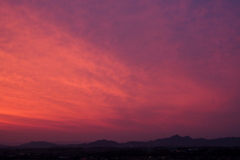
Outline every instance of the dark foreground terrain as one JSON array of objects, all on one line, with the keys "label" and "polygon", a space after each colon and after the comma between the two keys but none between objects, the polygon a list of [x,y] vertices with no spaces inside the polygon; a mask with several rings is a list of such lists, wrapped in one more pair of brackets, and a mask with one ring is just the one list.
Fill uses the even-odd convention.
[{"label": "dark foreground terrain", "polygon": [[0,149],[0,160],[20,160],[24,159],[35,160],[45,159],[58,160],[72,160],[70,159],[77,160],[240,160],[240,147],[173,147],[154,147],[152,148],[46,148],[22,149],[16,148]]}]

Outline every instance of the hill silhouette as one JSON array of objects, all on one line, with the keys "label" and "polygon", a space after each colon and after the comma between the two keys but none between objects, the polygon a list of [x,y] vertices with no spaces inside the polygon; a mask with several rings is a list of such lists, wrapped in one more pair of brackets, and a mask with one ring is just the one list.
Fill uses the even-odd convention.
[{"label": "hill silhouette", "polygon": [[51,148],[60,146],[56,144],[43,141],[32,141],[32,142],[20,145],[21,146],[15,146],[18,148]]},{"label": "hill silhouette", "polygon": [[0,149],[3,148],[11,148],[11,146],[4,145],[0,145]]},{"label": "hill silhouette", "polygon": [[85,143],[85,147],[92,147],[90,148],[95,147],[119,147],[119,143],[115,142],[116,141],[102,140],[97,140],[97,141],[86,144]]},{"label": "hill silhouette", "polygon": [[[85,148],[108,147],[110,148],[117,147],[131,147],[129,148],[136,147],[201,147],[205,146],[220,147],[240,147],[240,138],[238,137],[230,137],[214,139],[208,139],[200,138],[194,139],[188,136],[182,137],[178,135],[175,135],[168,138],[158,139],[151,141],[146,142],[136,141],[131,141],[124,143],[118,143],[114,141],[106,140],[98,140],[94,142],[79,144],[59,145],[56,144],[43,141],[35,141],[17,146],[13,147],[16,148],[51,148],[58,147]],[[1,145],[0,144],[0,148],[8,148],[11,146]]]}]

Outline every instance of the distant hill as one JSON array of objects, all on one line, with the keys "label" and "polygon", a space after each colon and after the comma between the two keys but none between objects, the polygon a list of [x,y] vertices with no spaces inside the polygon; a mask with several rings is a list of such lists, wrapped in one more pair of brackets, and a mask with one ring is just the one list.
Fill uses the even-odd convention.
[{"label": "distant hill", "polygon": [[147,142],[133,141],[129,141],[131,142],[128,142],[120,144],[121,147],[132,147],[130,148],[139,147],[149,147],[149,143]]},{"label": "distant hill", "polygon": [[3,148],[11,148],[11,146],[1,145],[0,144],[0,149]]},{"label": "distant hill", "polygon": [[153,147],[156,146],[181,146],[185,147],[190,146],[197,146],[195,147],[202,146],[218,146],[227,147],[236,146],[240,146],[240,138],[232,137],[223,138],[213,139],[207,140],[209,139],[200,138],[196,139],[192,139],[192,138],[188,136],[182,137],[178,135],[176,135],[171,137],[162,139],[158,139],[154,141],[151,141],[147,142],[151,144],[149,145]]},{"label": "distant hill", "polygon": [[200,138],[196,139],[192,139],[192,138],[188,136],[182,137],[178,135],[175,135],[168,138],[159,139],[152,141],[145,142],[137,141],[132,141],[124,143],[119,143],[112,141],[105,140],[101,140],[94,142],[86,144],[81,145],[81,147],[89,147],[87,148],[96,147],[162,147],[186,147],[190,147],[213,146],[218,146],[227,147],[240,146],[240,138],[232,137],[223,138],[213,139],[209,139],[211,140]]},{"label": "distant hill", "polygon": [[93,148],[94,147],[119,147],[119,143],[115,142],[116,141],[103,140],[100,140],[86,144],[83,145],[83,147]]},{"label": "distant hill", "polygon": [[182,137],[178,135],[174,135],[174,136],[167,138],[162,139],[158,139],[154,141],[150,141],[147,143],[151,144],[149,145],[153,147],[158,146],[188,146],[195,145],[194,141],[191,137],[187,136],[186,137]]},{"label": "distant hill", "polygon": [[[178,135],[175,135],[168,138],[158,139],[151,141],[146,142],[136,141],[132,141],[124,143],[118,143],[114,141],[106,140],[100,140],[93,142],[89,143],[77,144],[59,145],[52,143],[42,141],[26,143],[19,146],[15,146],[14,148],[46,148],[63,147],[80,148],[84,148],[109,147],[113,148],[114,147],[127,147],[125,148],[132,147],[130,148],[137,147],[201,147],[205,146],[234,147],[240,147],[240,138],[234,137],[230,137],[214,139],[206,139],[202,138],[194,139],[188,136],[182,137]],[[10,146],[0,145],[0,148],[11,148]]]},{"label": "distant hill", "polygon": [[15,146],[18,148],[51,148],[60,146],[56,144],[43,141],[34,141],[29,143],[28,143],[20,145],[21,146]]}]

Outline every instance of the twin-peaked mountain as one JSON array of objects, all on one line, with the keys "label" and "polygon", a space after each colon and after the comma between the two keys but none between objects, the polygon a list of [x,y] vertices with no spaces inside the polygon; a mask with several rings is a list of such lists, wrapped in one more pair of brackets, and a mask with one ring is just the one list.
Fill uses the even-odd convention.
[{"label": "twin-peaked mountain", "polygon": [[[13,147],[11,148],[48,148],[63,147],[84,148],[106,147],[120,147],[118,148],[127,147],[125,148],[132,147],[191,147],[212,146],[233,147],[239,146],[238,147],[240,146],[240,138],[235,137],[231,137],[214,139],[205,139],[201,138],[197,139],[192,139],[192,138],[188,136],[182,137],[178,135],[177,135],[167,138],[159,139],[152,141],[145,142],[137,141],[132,141],[124,143],[118,143],[114,141],[104,140],[99,140],[94,142],[88,143],[78,144],[60,145],[43,141],[33,142],[28,143]],[[6,148],[10,146],[1,146],[0,144],[0,148]]]}]

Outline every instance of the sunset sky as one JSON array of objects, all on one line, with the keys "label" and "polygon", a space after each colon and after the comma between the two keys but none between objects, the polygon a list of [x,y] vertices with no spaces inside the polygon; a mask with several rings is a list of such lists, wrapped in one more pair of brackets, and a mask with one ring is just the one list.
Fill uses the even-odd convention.
[{"label": "sunset sky", "polygon": [[194,138],[200,138],[240,137],[240,0],[234,0],[0,0],[0,144],[7,143],[18,143],[34,141],[44,141],[87,142],[103,139],[113,140],[120,142],[135,140],[145,141],[168,137],[177,134]]}]

